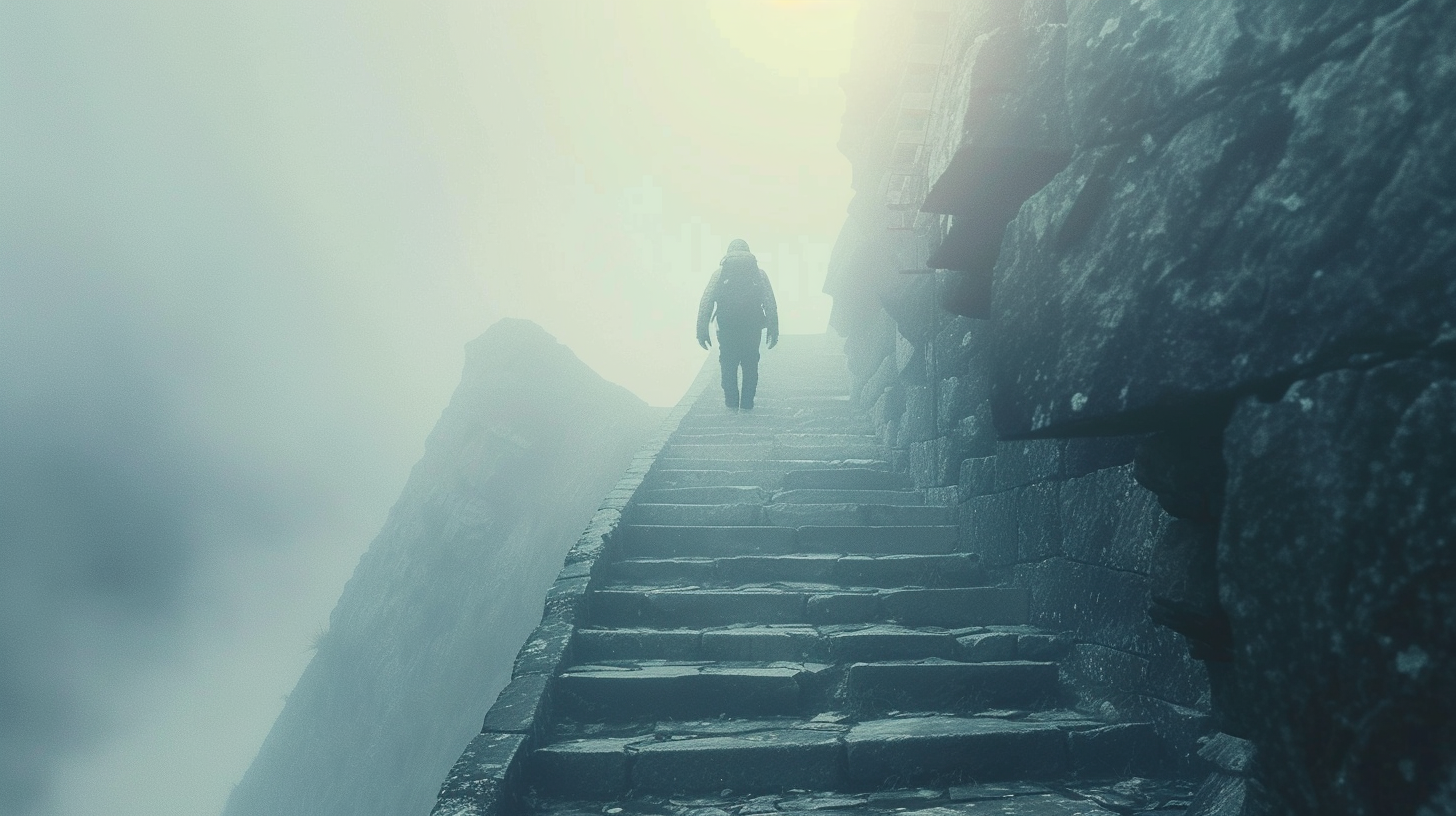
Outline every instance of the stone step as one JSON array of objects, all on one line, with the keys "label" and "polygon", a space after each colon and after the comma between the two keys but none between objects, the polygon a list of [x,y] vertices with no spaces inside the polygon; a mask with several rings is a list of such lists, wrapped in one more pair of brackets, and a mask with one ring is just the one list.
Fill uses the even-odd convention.
[{"label": "stone step", "polygon": [[914,586],[942,588],[985,585],[986,576],[979,557],[973,554],[871,556],[815,553],[810,554],[700,558],[634,559],[609,563],[605,574],[609,580],[637,585],[681,585],[716,586],[785,581],[888,588]]},{"label": "stone step", "polygon": [[554,680],[552,704],[559,713],[583,722],[615,722],[648,719],[678,719],[725,716],[750,717],[799,714],[821,689],[815,689],[830,667],[822,664],[767,663],[754,665],[722,665],[649,661],[632,665],[593,666],[586,665],[569,668]]},{"label": "stone step", "polygon": [[769,491],[776,491],[785,484],[785,473],[761,470],[653,470],[644,482],[644,487],[648,489],[673,489],[703,487],[754,487]]},{"label": "stone step", "polygon": [[[648,735],[563,741],[534,751],[527,761],[527,783],[560,799],[614,800],[628,792],[665,795],[705,793],[764,794],[786,791],[873,791],[893,787],[1015,780],[1052,780],[1070,775],[1086,765],[1104,763],[1113,750],[1128,772],[1152,773],[1158,759],[1155,733],[1146,724],[1106,725],[1064,713],[1044,720],[941,716],[890,718],[857,723],[762,721],[717,721],[674,724]],[[1023,814],[1027,816],[1072,816],[1098,813],[1096,809],[1018,809],[989,801],[985,814]]]},{"label": "stone step", "polygon": [[736,485],[730,486],[660,488],[641,491],[636,497],[637,501],[646,504],[705,505],[756,504],[766,503],[773,494],[769,491],[758,487]]},{"label": "stone step", "polygon": [[784,474],[790,471],[803,470],[849,468],[891,471],[892,467],[887,461],[876,459],[844,459],[840,458],[822,459],[800,458],[744,459],[685,459],[670,455],[665,455],[657,461],[657,468],[664,470],[769,471]]},{"label": "stone step", "polygon": [[837,468],[833,469],[799,470],[785,472],[781,485],[785,490],[816,489],[895,490],[911,487],[912,483],[908,474],[868,468]]},{"label": "stone step", "polygon": [[678,557],[723,557],[739,555],[782,555],[816,553],[879,555],[900,554],[950,554],[957,544],[958,528],[948,525],[914,526],[714,526],[650,525],[632,523],[622,527],[613,543],[616,557],[624,559]]},{"label": "stone step", "polygon": [[756,416],[751,413],[717,415],[713,417],[685,417],[679,427],[678,434],[725,433],[803,433],[844,434],[875,438],[876,432],[874,426],[842,417],[822,418],[809,415],[798,417],[770,419]]},{"label": "stone step", "polygon": [[771,502],[786,504],[818,504],[822,505],[841,504],[918,506],[925,504],[924,494],[915,490],[867,489],[840,489],[791,489],[778,492],[772,495]]},{"label": "stone step", "polygon": [[576,659],[585,662],[632,660],[825,662],[842,664],[934,658],[965,659],[966,655],[954,631],[934,627],[914,628],[888,624],[820,627],[796,624],[788,625],[739,625],[705,629],[580,629],[572,642]]},{"label": "stone step", "polygon": [[878,445],[875,434],[817,433],[748,428],[725,431],[704,431],[692,429],[682,429],[671,438],[672,444],[715,445],[726,445],[775,443],[789,447],[823,447],[841,445]]},{"label": "stone step", "polygon": [[975,713],[991,709],[1036,709],[1053,707],[1061,695],[1057,664],[1048,662],[1012,661],[1004,662],[964,662],[934,658],[926,660],[858,663],[848,668],[845,691],[851,708],[860,712],[919,711]]},{"label": "stone step", "polygon": [[639,525],[685,526],[941,526],[954,524],[956,507],[936,505],[927,506],[876,504],[808,504],[776,503],[764,505],[754,504],[657,504],[642,503],[632,505],[627,512],[629,523]]},{"label": "stone step", "polygon": [[643,490],[636,499],[643,504],[710,505],[753,504],[851,504],[917,506],[925,504],[922,492],[911,490],[816,489],[800,489],[771,492],[755,487],[735,485],[731,486],[666,488]]},{"label": "stone step", "polygon": [[661,454],[666,458],[695,461],[712,460],[751,460],[774,459],[791,460],[796,459],[830,461],[849,459],[876,459],[885,453],[883,447],[874,441],[852,444],[814,445],[810,444],[796,445],[779,442],[709,443],[704,444],[672,441]]},{"label": "stone step", "polygon": [[979,587],[947,589],[851,590],[790,585],[786,587],[752,586],[732,588],[616,588],[596,590],[590,594],[590,622],[597,627],[695,627],[737,624],[778,624],[803,623],[820,625],[892,622],[908,626],[962,627],[1027,624],[1028,598],[1025,589],[1013,587]]}]

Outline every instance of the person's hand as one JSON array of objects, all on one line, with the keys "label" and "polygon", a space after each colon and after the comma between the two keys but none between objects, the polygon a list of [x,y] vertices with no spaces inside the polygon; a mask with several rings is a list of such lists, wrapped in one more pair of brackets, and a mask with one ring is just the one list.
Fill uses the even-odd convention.
[{"label": "person's hand", "polygon": [[698,337],[697,339],[699,344],[701,348],[706,350],[711,347],[711,340],[707,337]]},{"label": "person's hand", "polygon": [[777,334],[769,335],[767,342],[767,347],[771,349],[777,345],[779,339]]}]

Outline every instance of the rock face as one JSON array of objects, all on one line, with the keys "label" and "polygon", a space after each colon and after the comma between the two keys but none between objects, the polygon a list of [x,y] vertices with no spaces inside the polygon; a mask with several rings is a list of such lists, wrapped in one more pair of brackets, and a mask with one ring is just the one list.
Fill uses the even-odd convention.
[{"label": "rock face", "polygon": [[462,382],[442,415],[387,522],[347,584],[312,660],[224,812],[229,816],[356,816],[429,812],[444,775],[479,728],[490,701],[509,679],[512,656],[540,618],[543,600],[569,548],[663,414],[599,377],[539,327],[526,321],[504,320],[469,345]]},{"label": "rock face", "polygon": [[[1214,770],[1190,813],[1449,814],[1456,797],[1456,729],[1437,677],[1449,676],[1456,625],[1451,380],[1456,318],[1456,156],[1449,134],[1456,126],[1456,4],[1448,0],[1212,0],[1197,2],[1131,0],[871,3],[849,90],[843,151],[855,162],[856,193],[828,281],[863,406],[920,485],[956,490],[969,547],[1010,568],[1032,595],[1061,599],[1043,612],[1096,647],[1114,688],[1208,714],[1219,733],[1188,767]],[[1174,670],[1169,631],[1180,633],[1201,670]]]}]

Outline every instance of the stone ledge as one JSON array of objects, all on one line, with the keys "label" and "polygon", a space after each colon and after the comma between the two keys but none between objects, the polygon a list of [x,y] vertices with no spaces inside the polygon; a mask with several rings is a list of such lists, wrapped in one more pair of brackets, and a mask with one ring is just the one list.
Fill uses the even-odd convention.
[{"label": "stone ledge", "polygon": [[622,522],[623,514],[699,396],[715,379],[717,367],[710,358],[678,404],[631,463],[615,487],[608,494],[579,539],[566,556],[563,569],[547,595],[541,622],[524,643],[514,661],[512,680],[487,713],[482,731],[466,748],[441,787],[432,816],[492,816],[511,811],[521,795],[521,759],[532,749],[545,724],[541,717],[553,676],[568,662],[572,635],[597,564]]}]

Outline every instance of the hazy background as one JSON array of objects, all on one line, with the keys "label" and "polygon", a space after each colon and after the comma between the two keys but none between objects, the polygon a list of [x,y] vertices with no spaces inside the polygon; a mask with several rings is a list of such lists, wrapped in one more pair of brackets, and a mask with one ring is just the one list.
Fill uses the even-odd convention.
[{"label": "hazy background", "polygon": [[855,4],[833,0],[603,0],[421,3],[324,0],[0,0],[0,814],[216,814],[268,729],[353,565],[381,522],[458,377],[462,345],[501,315],[535,319],[601,373],[657,405],[673,404],[704,357],[691,341],[695,299],[728,238],[747,238],[775,281],[787,332],[822,331],[830,305],[819,292],[830,243],[848,202],[848,166],[834,149]]}]

